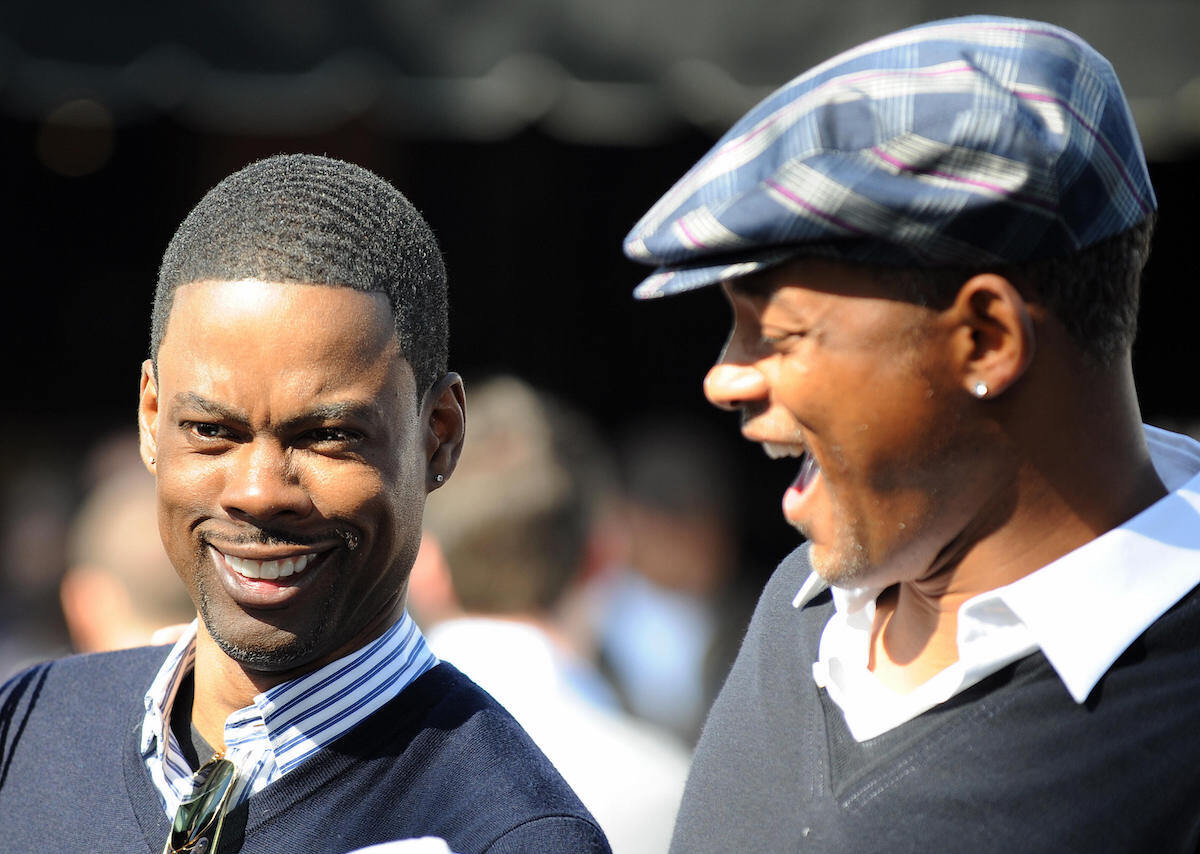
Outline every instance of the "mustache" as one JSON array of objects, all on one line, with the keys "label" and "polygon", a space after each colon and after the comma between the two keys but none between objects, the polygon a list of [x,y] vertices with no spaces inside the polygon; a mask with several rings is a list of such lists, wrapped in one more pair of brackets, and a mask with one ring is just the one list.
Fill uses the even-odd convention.
[{"label": "mustache", "polygon": [[[320,543],[326,543],[332,537],[343,541],[348,551],[355,551],[360,545],[359,535],[353,529],[342,527],[333,527],[317,533],[307,534],[262,526],[234,532],[222,538],[224,542],[234,545],[287,546],[309,546]],[[206,536],[203,540],[208,544]]]}]

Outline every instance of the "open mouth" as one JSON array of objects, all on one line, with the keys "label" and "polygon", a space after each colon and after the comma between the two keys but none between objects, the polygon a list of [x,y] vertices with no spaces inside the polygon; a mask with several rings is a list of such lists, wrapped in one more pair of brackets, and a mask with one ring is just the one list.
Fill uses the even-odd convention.
[{"label": "open mouth", "polygon": [[801,527],[804,500],[821,474],[821,468],[815,457],[801,445],[766,442],[761,444],[771,459],[792,458],[800,458],[800,464],[797,475],[784,493],[782,504],[783,514],[791,525]]},{"label": "open mouth", "polygon": [[254,610],[290,607],[302,601],[319,582],[329,558],[336,550],[335,544],[329,543],[308,547],[311,551],[288,553],[263,554],[261,558],[247,556],[248,549],[238,548],[242,555],[230,555],[209,542],[209,553],[217,571],[216,577],[225,593],[241,607]]},{"label": "open mouth", "polygon": [[228,554],[210,543],[209,549],[215,564],[224,570],[224,576],[231,582],[236,582],[236,588],[264,591],[269,590],[283,591],[303,584],[311,573],[315,572],[328,552],[328,549],[284,555],[269,559],[259,559]]},{"label": "open mouth", "polygon": [[814,456],[810,453],[804,453],[798,474],[789,489],[794,489],[802,493],[812,484],[820,473],[821,469]]}]

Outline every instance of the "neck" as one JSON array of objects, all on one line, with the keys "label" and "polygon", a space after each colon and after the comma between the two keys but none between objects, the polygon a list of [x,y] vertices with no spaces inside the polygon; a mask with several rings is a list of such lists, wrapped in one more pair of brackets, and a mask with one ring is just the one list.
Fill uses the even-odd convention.
[{"label": "neck", "polygon": [[224,749],[224,724],[232,713],[252,704],[255,696],[283,679],[263,681],[259,674],[252,675],[220,649],[208,633],[202,621],[198,629],[194,678],[195,687],[192,710],[192,724],[208,744],[219,750]]},{"label": "neck", "polygon": [[879,678],[895,690],[910,691],[957,660],[957,611],[971,597],[1016,581],[1121,524],[1167,494],[1151,463],[1140,422],[1128,362],[1102,370],[1061,358],[1012,397],[995,433],[995,441],[1012,460],[1007,477],[997,478],[994,494],[980,504],[986,509],[939,554],[936,562],[919,577],[899,583],[879,597],[873,631],[871,666]]},{"label": "neck", "polygon": [[268,671],[254,669],[235,660],[225,653],[208,632],[203,619],[199,622],[194,670],[195,693],[192,716],[193,724],[209,744],[218,749],[224,745],[224,725],[229,715],[252,704],[256,696],[280,684],[299,678],[360,649],[382,635],[404,615],[405,600],[402,596],[397,604],[386,607],[353,642],[344,644],[313,660],[286,670]]}]

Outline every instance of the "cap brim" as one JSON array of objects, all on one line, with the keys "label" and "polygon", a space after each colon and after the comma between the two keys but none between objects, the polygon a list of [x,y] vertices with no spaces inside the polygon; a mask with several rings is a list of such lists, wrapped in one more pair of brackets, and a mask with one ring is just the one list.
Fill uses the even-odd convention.
[{"label": "cap brim", "polygon": [[768,251],[750,258],[734,261],[726,260],[715,264],[711,262],[681,267],[661,267],[639,284],[633,291],[634,299],[644,300],[673,295],[698,289],[732,279],[742,277],[775,266],[801,254],[803,250],[795,248]]}]

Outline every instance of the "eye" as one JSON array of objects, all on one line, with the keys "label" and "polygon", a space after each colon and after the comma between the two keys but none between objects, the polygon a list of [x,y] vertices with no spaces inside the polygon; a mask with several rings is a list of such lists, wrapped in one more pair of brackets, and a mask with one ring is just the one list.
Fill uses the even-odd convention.
[{"label": "eye", "polygon": [[778,351],[784,351],[795,345],[798,341],[804,337],[804,333],[795,331],[769,330],[764,329],[759,337],[760,345],[765,349],[770,349]]},{"label": "eye", "polygon": [[217,423],[205,422],[185,422],[182,426],[186,429],[194,436],[201,439],[208,440],[228,438],[230,434],[227,428]]},{"label": "eye", "polygon": [[343,449],[359,444],[363,439],[363,435],[355,431],[339,427],[328,426],[310,429],[306,431],[298,438],[297,445],[321,448],[332,448]]},{"label": "eye", "polygon": [[329,427],[324,427],[309,431],[308,436],[313,440],[319,442],[341,442],[348,441],[351,437],[350,432],[339,428]]}]

